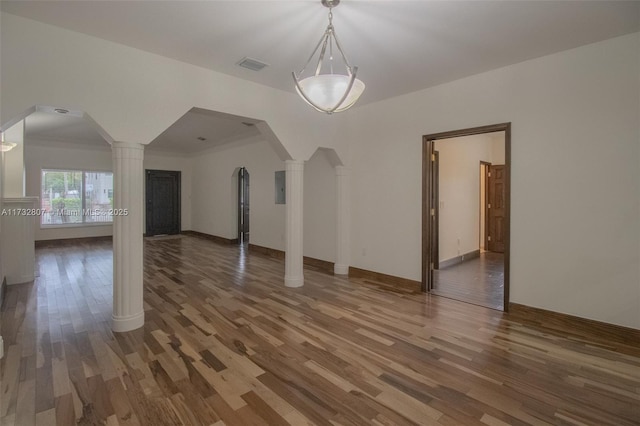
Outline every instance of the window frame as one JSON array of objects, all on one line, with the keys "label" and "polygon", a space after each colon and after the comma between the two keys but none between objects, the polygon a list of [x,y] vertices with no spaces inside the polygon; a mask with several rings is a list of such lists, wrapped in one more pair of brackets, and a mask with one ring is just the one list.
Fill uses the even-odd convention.
[{"label": "window frame", "polygon": [[81,198],[81,222],[43,224],[42,221],[43,214],[40,214],[39,225],[41,229],[64,228],[84,227],[105,226],[113,226],[113,215],[111,215],[111,221],[106,222],[87,222],[85,213],[86,209],[86,173],[93,173],[99,174],[110,173],[112,176],[112,183],[113,181],[113,171],[105,169],[79,169],[67,168],[41,167],[40,172],[39,199],[40,197],[39,208],[44,214],[44,210],[42,206],[43,198],[43,188],[44,172],[58,172],[81,173]]}]

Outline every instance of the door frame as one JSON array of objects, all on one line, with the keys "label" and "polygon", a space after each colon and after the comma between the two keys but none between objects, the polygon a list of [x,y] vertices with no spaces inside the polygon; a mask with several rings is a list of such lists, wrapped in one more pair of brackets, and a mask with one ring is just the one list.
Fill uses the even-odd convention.
[{"label": "door frame", "polygon": [[505,226],[504,279],[504,296],[503,309],[506,313],[509,308],[510,258],[511,178],[511,122],[503,123],[456,130],[424,135],[422,139],[423,154],[422,159],[422,248],[422,274],[421,286],[422,292],[431,292],[433,288],[433,261],[436,250],[434,250],[434,239],[438,205],[435,204],[433,168],[434,141],[445,139],[505,131]]}]

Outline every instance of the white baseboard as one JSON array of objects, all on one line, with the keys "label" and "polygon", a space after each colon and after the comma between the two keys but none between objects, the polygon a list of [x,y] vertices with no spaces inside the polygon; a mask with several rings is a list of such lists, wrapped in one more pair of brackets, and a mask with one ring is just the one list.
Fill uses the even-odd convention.
[{"label": "white baseboard", "polygon": [[11,285],[27,283],[35,280],[35,273],[31,273],[29,274],[17,275],[7,276],[7,285]]},{"label": "white baseboard", "polygon": [[293,288],[302,287],[304,284],[304,278],[302,277],[289,277],[285,276],[284,282],[286,287]]},{"label": "white baseboard", "polygon": [[341,265],[335,264],[334,267],[334,274],[337,275],[348,275],[349,271],[349,265]]},{"label": "white baseboard", "polygon": [[144,325],[144,311],[133,315],[121,317],[119,316],[112,316],[112,331],[117,332],[126,332],[134,330],[139,328]]}]

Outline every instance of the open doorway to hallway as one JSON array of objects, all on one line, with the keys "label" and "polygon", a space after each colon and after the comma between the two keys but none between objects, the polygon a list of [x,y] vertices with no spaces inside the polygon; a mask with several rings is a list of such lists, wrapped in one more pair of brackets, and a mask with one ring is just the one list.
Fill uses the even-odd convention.
[{"label": "open doorway to hallway", "polygon": [[499,310],[508,309],[509,216],[510,124],[504,124],[424,136],[423,242],[423,289],[438,295]]}]

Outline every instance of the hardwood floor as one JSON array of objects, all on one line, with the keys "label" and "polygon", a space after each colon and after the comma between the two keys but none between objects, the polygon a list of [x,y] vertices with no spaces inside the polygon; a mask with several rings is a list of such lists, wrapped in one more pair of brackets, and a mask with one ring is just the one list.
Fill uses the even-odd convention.
[{"label": "hardwood floor", "polygon": [[479,257],[445,268],[434,271],[433,286],[434,294],[502,311],[504,307],[504,254],[489,252],[482,252]]},{"label": "hardwood floor", "polygon": [[380,425],[506,425],[545,424],[640,425],[640,350],[638,342],[608,344],[606,339],[589,340],[589,330],[580,330],[579,338],[572,330],[547,329],[512,320],[500,312],[429,295],[386,291],[371,281],[338,278],[312,270],[305,271],[306,285],[295,290],[283,287],[283,261],[243,252],[238,248],[190,236],[145,241],[145,328],[115,335],[109,329],[111,310],[111,247],[109,242],[37,249],[38,279],[32,284],[9,287],[3,310],[1,329],[7,348],[1,363],[0,425],[303,425],[307,424]]}]

